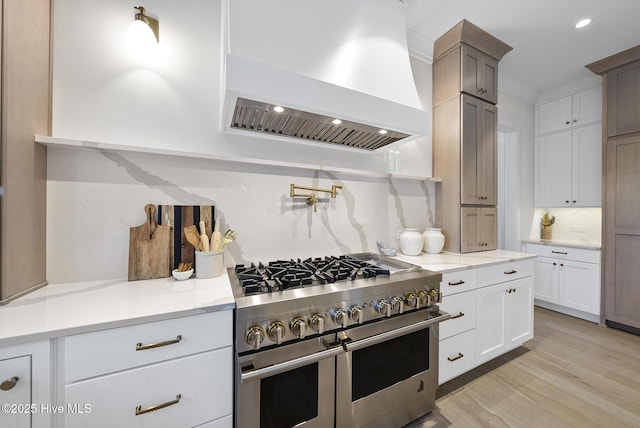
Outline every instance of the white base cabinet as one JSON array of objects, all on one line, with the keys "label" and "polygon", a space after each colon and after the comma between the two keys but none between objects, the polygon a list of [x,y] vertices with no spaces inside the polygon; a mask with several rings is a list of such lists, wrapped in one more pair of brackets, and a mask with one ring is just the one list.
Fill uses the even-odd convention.
[{"label": "white base cabinet", "polygon": [[65,381],[61,393],[64,397],[65,413],[59,417],[58,425],[68,428],[132,427],[183,428],[203,426],[232,428],[233,382],[232,311],[228,310],[70,336],[59,340],[59,360],[64,362],[60,375]]},{"label": "white base cabinet", "polygon": [[49,428],[52,424],[52,414],[50,410],[52,405],[51,392],[51,346],[49,341],[31,343],[0,348],[0,383],[2,387],[0,391],[0,402],[3,406],[0,412],[0,427],[23,428]]},{"label": "white base cabinet", "polygon": [[504,263],[486,267],[443,274],[441,289],[443,299],[440,305],[441,309],[451,314],[452,318],[440,324],[439,359],[439,384],[446,382],[482,364],[519,346],[533,337],[533,259]]},{"label": "white base cabinet", "polygon": [[533,337],[533,299],[532,295],[533,279],[529,277],[487,287],[478,290],[477,297],[476,358],[476,363],[481,364],[515,348]]},{"label": "white base cabinet", "polygon": [[526,251],[540,255],[535,262],[535,287],[534,296],[536,305],[594,322],[599,322],[601,301],[600,250],[526,243]]}]

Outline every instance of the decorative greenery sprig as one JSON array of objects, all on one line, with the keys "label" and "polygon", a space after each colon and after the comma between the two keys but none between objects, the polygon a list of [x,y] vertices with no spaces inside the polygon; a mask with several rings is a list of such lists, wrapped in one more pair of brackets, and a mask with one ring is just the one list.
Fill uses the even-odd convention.
[{"label": "decorative greenery sprig", "polygon": [[550,226],[554,224],[555,220],[555,216],[550,216],[548,212],[546,212],[542,218],[541,220],[541,224],[544,226]]}]

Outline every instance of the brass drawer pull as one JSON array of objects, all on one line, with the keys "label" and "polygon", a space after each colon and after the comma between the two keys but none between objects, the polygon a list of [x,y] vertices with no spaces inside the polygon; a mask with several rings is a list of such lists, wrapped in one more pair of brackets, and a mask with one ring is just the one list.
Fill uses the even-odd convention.
[{"label": "brass drawer pull", "polygon": [[505,271],[504,274],[507,275],[511,275],[517,273],[517,270],[512,270],[510,271]]},{"label": "brass drawer pull", "polygon": [[157,405],[151,406],[147,408],[143,409],[141,405],[136,406],[135,414],[136,416],[151,412],[165,408],[169,406],[174,405],[179,403],[181,399],[181,394],[177,394],[175,400],[170,401]]},{"label": "brass drawer pull", "polygon": [[450,319],[454,319],[462,317],[465,315],[464,313],[460,312],[459,314],[451,317]]},{"label": "brass drawer pull", "polygon": [[15,376],[3,381],[0,385],[0,390],[4,391],[8,391],[14,388],[17,383],[19,379],[19,377]]},{"label": "brass drawer pull", "polygon": [[461,285],[465,283],[465,282],[466,281],[460,280],[456,282],[449,282],[448,285],[450,286],[454,286]]},{"label": "brass drawer pull", "polygon": [[175,340],[170,340],[166,341],[143,345],[142,343],[137,343],[136,346],[136,351],[140,351],[145,350],[152,349],[178,343],[182,340],[182,336],[178,335]]},{"label": "brass drawer pull", "polygon": [[463,354],[459,352],[458,355],[452,358],[451,357],[447,357],[448,361],[453,362],[460,359],[464,357],[464,355]]}]

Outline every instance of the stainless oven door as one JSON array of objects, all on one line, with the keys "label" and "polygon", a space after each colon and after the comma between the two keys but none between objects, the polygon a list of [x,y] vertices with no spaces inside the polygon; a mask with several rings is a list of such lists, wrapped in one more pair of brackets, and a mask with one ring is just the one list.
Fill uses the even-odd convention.
[{"label": "stainless oven door", "polygon": [[334,425],[335,355],[345,352],[335,339],[335,334],[321,338],[316,338],[282,346],[239,357],[236,381],[236,428],[285,428],[294,427],[314,428],[319,427],[326,428]]},{"label": "stainless oven door", "polygon": [[336,357],[336,428],[355,427],[377,427],[384,428],[404,425],[432,410],[435,403],[435,392],[438,382],[438,323],[450,318],[450,314],[442,313],[430,319],[427,311],[418,311],[369,325],[363,326],[347,331],[343,343],[347,352]]}]

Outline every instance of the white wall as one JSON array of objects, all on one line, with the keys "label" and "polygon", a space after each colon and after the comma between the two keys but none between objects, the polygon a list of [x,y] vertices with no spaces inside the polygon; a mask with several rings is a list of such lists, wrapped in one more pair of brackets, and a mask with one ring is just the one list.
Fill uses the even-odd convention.
[{"label": "white wall", "polygon": [[[227,247],[226,264],[286,257],[316,256],[373,250],[378,239],[395,246],[396,231],[403,227],[433,227],[434,184],[406,179],[366,178],[328,174],[319,170],[288,169],[155,155],[49,148],[48,153],[47,252],[47,276],[51,283],[126,277],[129,228],[144,223],[144,204],[214,204],[226,227],[237,230],[238,240]],[[219,31],[220,1],[187,0],[181,2],[157,0],[147,6],[147,12],[160,20],[160,45],[165,59],[153,65],[140,64],[127,54],[123,39],[138,2],[105,0],[55,0],[54,5],[53,110],[53,136],[145,147],[172,148],[193,152],[290,161],[367,170],[386,170],[384,154],[372,155],[223,135],[217,131],[219,108]],[[401,172],[407,174],[431,175],[430,136],[424,140],[399,147]],[[288,197],[290,183],[327,188],[336,183],[343,186],[336,199],[322,200],[316,213],[301,202]],[[431,65],[412,59],[422,102],[431,111]]]},{"label": "white wall", "polygon": [[498,121],[501,131],[518,135],[518,151],[516,168],[517,172],[518,199],[517,206],[519,207],[516,220],[508,222],[516,227],[517,240],[529,239],[530,227],[534,214],[534,106],[528,102],[503,92],[499,92],[498,105]]},{"label": "white wall", "polygon": [[[342,167],[358,167],[362,169],[385,171],[384,153],[352,152],[323,147],[218,133],[220,113],[221,1],[188,0],[177,2],[170,0],[156,0],[147,6],[147,13],[160,21],[160,56],[155,62],[145,63],[131,56],[126,49],[126,30],[132,19],[137,1],[87,0],[55,0],[54,5],[53,111],[52,135],[58,137],[148,147],[175,148],[200,153],[290,161]],[[431,147],[422,148],[422,143],[407,143],[406,149],[402,144],[397,150],[405,153],[407,173],[429,176],[431,172]],[[429,63],[421,67],[430,69]],[[426,96],[420,95],[423,104]],[[101,19],[86,19],[97,16]]]}]

